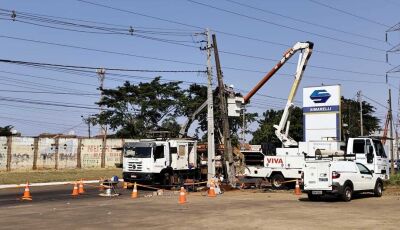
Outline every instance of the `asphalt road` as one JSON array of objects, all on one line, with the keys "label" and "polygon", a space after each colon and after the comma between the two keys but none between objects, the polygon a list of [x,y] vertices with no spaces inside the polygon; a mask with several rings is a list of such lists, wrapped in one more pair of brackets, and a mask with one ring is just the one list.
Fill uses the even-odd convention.
[{"label": "asphalt road", "polygon": [[[32,196],[33,201],[21,201],[21,198],[24,192],[24,187],[18,188],[0,189],[0,208],[6,206],[24,205],[29,204],[35,204],[58,201],[85,200],[95,200],[100,198],[99,194],[106,192],[99,190],[99,184],[84,184],[85,193],[81,195],[75,197],[71,196],[74,185],[70,184],[67,185],[46,186],[30,187],[30,192]],[[125,197],[129,197],[132,190],[123,189],[121,183],[117,189],[118,193]],[[151,190],[147,189],[148,190],[139,190],[139,196],[144,196],[149,194],[153,194]]]},{"label": "asphalt road", "polygon": [[305,229],[398,229],[398,216],[400,212],[400,197],[397,190],[380,198],[376,198],[370,195],[360,195],[350,202],[344,202],[331,198],[318,202],[309,202],[305,195],[295,196],[292,191],[281,191],[263,192],[256,190],[229,191],[215,198],[210,198],[201,193],[190,193],[186,204],[178,204],[178,194],[169,192],[162,196],[148,196],[153,192],[139,190],[139,199],[130,199],[130,190],[121,190],[122,195],[117,197],[101,197],[96,187],[87,187],[87,194],[77,197],[71,197],[72,185],[68,186],[40,187],[32,187],[33,201],[23,202],[17,199],[22,193],[24,188],[0,190],[0,229],[7,229],[141,229]]}]

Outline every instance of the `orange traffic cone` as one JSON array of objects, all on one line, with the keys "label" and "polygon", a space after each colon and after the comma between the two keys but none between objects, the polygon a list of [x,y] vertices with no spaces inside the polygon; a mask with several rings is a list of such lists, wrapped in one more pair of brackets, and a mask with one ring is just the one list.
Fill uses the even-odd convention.
[{"label": "orange traffic cone", "polygon": [[25,188],[24,193],[21,199],[23,200],[27,200],[31,201],[32,199],[32,195],[31,197],[29,186],[29,182],[27,182]]},{"label": "orange traffic cone", "polygon": [[85,192],[84,188],[84,184],[82,180],[80,180],[78,192],[80,194],[84,194]]},{"label": "orange traffic cone", "polygon": [[74,183],[73,191],[71,195],[74,196],[78,196],[79,194],[79,192],[77,182]]},{"label": "orange traffic cone", "polygon": [[131,198],[136,199],[138,196],[137,185],[135,181],[134,186],[134,187],[131,194]]},{"label": "orange traffic cone", "polygon": [[302,194],[300,188],[298,179],[296,180],[295,191],[295,195],[301,195]]},{"label": "orange traffic cone", "polygon": [[181,187],[179,197],[179,204],[183,204],[187,202],[186,195],[186,193],[184,187]]},{"label": "orange traffic cone", "polygon": [[215,188],[214,183],[215,182],[211,181],[209,190],[208,191],[208,197],[216,197]]}]

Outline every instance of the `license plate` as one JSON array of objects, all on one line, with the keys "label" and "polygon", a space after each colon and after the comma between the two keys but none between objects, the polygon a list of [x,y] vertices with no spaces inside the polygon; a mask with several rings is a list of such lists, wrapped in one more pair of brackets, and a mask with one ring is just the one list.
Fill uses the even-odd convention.
[{"label": "license plate", "polygon": [[137,175],[131,175],[131,178],[137,178]]},{"label": "license plate", "polygon": [[327,182],[328,180],[328,178],[319,178],[319,181],[323,182]]},{"label": "license plate", "polygon": [[322,195],[322,191],[312,191],[312,194],[315,195]]}]

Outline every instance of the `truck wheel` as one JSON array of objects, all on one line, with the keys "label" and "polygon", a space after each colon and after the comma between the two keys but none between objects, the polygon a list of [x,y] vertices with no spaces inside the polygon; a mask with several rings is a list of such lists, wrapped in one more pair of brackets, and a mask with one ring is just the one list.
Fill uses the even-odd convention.
[{"label": "truck wheel", "polygon": [[374,196],[377,197],[381,197],[383,192],[383,183],[381,181],[377,181],[374,189]]},{"label": "truck wheel", "polygon": [[284,185],[285,180],[283,176],[280,174],[274,174],[271,178],[271,184],[273,189],[281,189],[285,188],[285,183]]},{"label": "truck wheel", "polygon": [[346,202],[349,202],[351,200],[353,191],[351,187],[352,186],[346,185],[345,186],[343,190],[343,193],[341,195],[342,200]]},{"label": "truck wheel", "polygon": [[171,177],[169,173],[167,172],[166,171],[163,175],[163,181],[162,181],[164,186],[170,186],[171,184]]},{"label": "truck wheel", "polygon": [[308,199],[311,201],[316,201],[320,200],[321,196],[319,195],[313,195],[312,192],[310,192],[306,195],[308,195]]}]

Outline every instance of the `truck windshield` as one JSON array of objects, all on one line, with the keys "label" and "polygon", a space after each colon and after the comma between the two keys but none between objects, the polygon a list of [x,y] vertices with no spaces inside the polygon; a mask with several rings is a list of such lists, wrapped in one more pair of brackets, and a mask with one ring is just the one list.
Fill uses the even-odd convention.
[{"label": "truck windshield", "polygon": [[124,157],[128,157],[143,158],[149,158],[151,157],[151,153],[152,149],[151,147],[127,147],[129,148],[125,148],[124,155]]},{"label": "truck windshield", "polygon": [[382,156],[380,157],[385,158],[387,157],[383,146],[381,142],[382,141],[377,140],[373,140],[374,148],[375,146],[377,156]]}]

